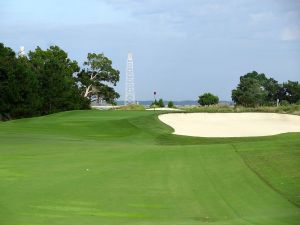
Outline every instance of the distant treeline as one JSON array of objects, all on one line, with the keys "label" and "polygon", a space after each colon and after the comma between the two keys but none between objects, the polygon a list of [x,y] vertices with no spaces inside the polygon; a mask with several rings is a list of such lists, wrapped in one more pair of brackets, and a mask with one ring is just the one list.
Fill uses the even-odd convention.
[{"label": "distant treeline", "polygon": [[267,78],[265,74],[261,73],[260,74],[254,71],[240,77],[240,82],[236,89],[232,90],[232,99],[236,105],[247,107],[268,106],[273,106],[278,104],[282,105],[295,104],[300,104],[300,85],[298,81],[289,81],[281,83],[272,78]]},{"label": "distant treeline", "polygon": [[80,69],[77,62],[69,59],[67,53],[57,46],[52,46],[46,50],[42,50],[39,46],[35,50],[29,52],[27,56],[18,55],[10,48],[4,46],[4,44],[0,43],[0,120],[5,120],[15,118],[29,117],[49,114],[62,111],[81,109],[90,109],[90,97],[93,95],[112,103],[120,96],[113,89],[102,81],[115,84],[119,81],[119,72],[111,67],[112,62],[102,54],[88,54],[88,60],[84,64],[84,68]]}]

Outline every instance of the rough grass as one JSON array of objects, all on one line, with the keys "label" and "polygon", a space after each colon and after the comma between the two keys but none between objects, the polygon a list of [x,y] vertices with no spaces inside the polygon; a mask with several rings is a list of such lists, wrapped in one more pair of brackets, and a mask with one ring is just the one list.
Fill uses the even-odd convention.
[{"label": "rough grass", "polygon": [[243,107],[239,106],[235,107],[221,104],[222,105],[214,105],[206,107],[201,106],[185,107],[183,109],[188,112],[212,112],[210,113],[217,112],[223,113],[232,112],[256,112],[277,113],[287,113],[291,114],[300,115],[300,105],[298,104],[294,104],[283,106],[276,107],[266,106],[262,106],[253,108],[249,107]]},{"label": "rough grass", "polygon": [[132,104],[127,105],[118,107],[119,110],[131,110],[144,111],[145,109],[146,108],[142,105]]},{"label": "rough grass", "polygon": [[143,111],[103,111],[91,110],[60,113],[43,117],[10,121],[0,123],[0,224],[9,225],[49,224],[60,225],[112,224],[173,225],[219,224],[224,225],[247,225],[251,224],[262,225],[299,224],[300,218],[299,200],[300,192],[300,170],[299,159],[300,133],[285,134],[270,137],[250,138],[195,138],[171,135],[172,129],[159,122],[155,112]]}]

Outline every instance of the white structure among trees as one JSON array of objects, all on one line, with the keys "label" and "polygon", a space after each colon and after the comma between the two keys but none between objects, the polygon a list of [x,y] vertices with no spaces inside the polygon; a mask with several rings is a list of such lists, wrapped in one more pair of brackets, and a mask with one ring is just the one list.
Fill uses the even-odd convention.
[{"label": "white structure among trees", "polygon": [[26,55],[25,51],[25,47],[23,46],[21,46],[19,52],[18,51],[18,56],[21,57]]}]

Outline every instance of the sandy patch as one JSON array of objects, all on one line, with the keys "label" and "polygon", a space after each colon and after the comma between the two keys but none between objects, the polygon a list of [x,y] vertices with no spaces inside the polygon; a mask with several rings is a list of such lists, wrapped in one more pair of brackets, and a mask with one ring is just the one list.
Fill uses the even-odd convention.
[{"label": "sandy patch", "polygon": [[160,120],[170,126],[175,130],[174,134],[191,136],[206,137],[240,137],[263,136],[273,135],[290,132],[300,132],[300,116],[283,114],[269,113],[171,113],[169,114],[164,114],[159,116]]}]

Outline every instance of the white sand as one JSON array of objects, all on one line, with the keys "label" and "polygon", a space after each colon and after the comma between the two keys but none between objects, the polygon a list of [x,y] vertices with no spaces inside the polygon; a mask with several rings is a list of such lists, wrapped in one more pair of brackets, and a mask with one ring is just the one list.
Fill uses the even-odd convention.
[{"label": "white sand", "polygon": [[191,136],[206,137],[239,137],[262,136],[274,135],[289,132],[300,132],[300,116],[283,114],[269,113],[171,113],[169,114],[164,114],[159,116],[160,120],[170,126],[175,130],[174,134]]}]

